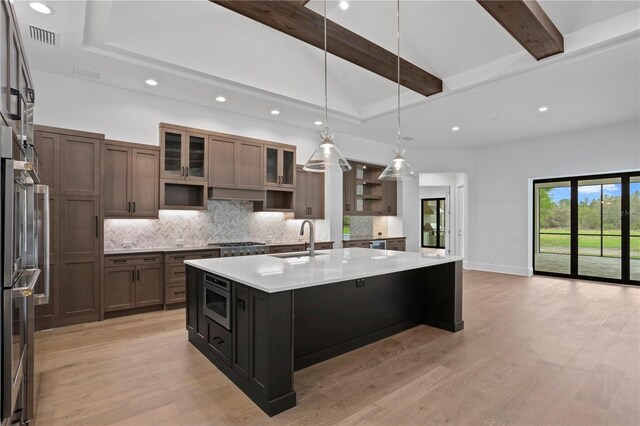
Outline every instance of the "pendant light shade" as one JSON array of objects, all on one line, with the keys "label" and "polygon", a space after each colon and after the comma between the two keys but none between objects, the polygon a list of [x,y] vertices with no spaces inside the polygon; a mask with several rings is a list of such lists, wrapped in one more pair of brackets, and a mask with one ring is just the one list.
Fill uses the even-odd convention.
[{"label": "pendant light shade", "polygon": [[391,163],[387,166],[379,177],[380,180],[391,180],[393,181],[409,179],[414,179],[417,177],[404,157],[404,150],[399,147],[394,150],[395,155]]},{"label": "pendant light shade", "polygon": [[351,169],[352,167],[344,157],[338,148],[333,142],[333,135],[330,135],[327,127],[321,133],[322,141],[302,169],[314,172],[321,172],[340,171],[345,172]]},{"label": "pendant light shade", "polygon": [[327,79],[327,29],[326,6],[326,0],[324,2],[324,90],[325,112],[325,128],[320,134],[321,138],[321,142],[304,166],[303,170],[314,172],[324,172],[339,171],[346,172],[352,168],[348,162],[337,147],[333,142],[333,134],[331,134],[328,125]]},{"label": "pendant light shade", "polygon": [[413,179],[417,177],[404,157],[405,150],[400,147],[401,133],[400,106],[400,0],[397,0],[397,130],[398,146],[394,150],[394,158],[379,177],[380,180],[391,180],[396,181],[398,180]]}]

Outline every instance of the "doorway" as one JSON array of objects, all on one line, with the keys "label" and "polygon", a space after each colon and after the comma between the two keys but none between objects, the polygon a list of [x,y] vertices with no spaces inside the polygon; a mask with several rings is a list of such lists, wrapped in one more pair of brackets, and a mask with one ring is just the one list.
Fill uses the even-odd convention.
[{"label": "doorway", "polygon": [[447,208],[446,198],[430,198],[421,200],[421,227],[422,233],[421,244],[422,248],[445,249],[446,245],[447,213],[446,206]]}]

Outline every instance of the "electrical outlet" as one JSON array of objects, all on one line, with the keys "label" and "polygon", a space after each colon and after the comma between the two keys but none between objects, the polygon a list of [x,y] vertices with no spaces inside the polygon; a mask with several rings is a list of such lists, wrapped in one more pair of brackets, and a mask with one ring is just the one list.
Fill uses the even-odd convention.
[{"label": "electrical outlet", "polygon": [[122,243],[122,247],[125,248],[131,248],[132,246],[132,241],[123,241]]},{"label": "electrical outlet", "polygon": [[184,246],[185,242],[184,239],[176,239],[176,246]]}]

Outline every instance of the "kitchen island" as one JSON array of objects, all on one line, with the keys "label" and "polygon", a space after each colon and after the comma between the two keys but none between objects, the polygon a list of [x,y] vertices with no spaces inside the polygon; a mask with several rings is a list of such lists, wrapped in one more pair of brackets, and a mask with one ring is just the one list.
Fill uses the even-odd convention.
[{"label": "kitchen island", "polygon": [[317,251],[315,258],[293,254],[194,260],[185,261],[187,273],[187,327],[190,342],[212,362],[264,411],[271,416],[295,406],[296,400],[293,379],[293,372],[368,344],[420,324],[424,324],[455,332],[463,329],[462,310],[462,260],[457,257],[432,257],[420,253],[352,248]]}]

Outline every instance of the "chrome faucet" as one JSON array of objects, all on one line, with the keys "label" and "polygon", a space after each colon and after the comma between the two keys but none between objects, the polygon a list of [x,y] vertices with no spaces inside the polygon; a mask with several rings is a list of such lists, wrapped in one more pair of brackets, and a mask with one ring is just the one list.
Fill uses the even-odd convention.
[{"label": "chrome faucet", "polygon": [[301,225],[300,231],[300,235],[303,236],[304,234],[304,226],[307,222],[309,225],[310,230],[309,251],[308,249],[310,258],[315,256],[315,242],[314,227],[313,223],[309,220],[304,220]]}]

